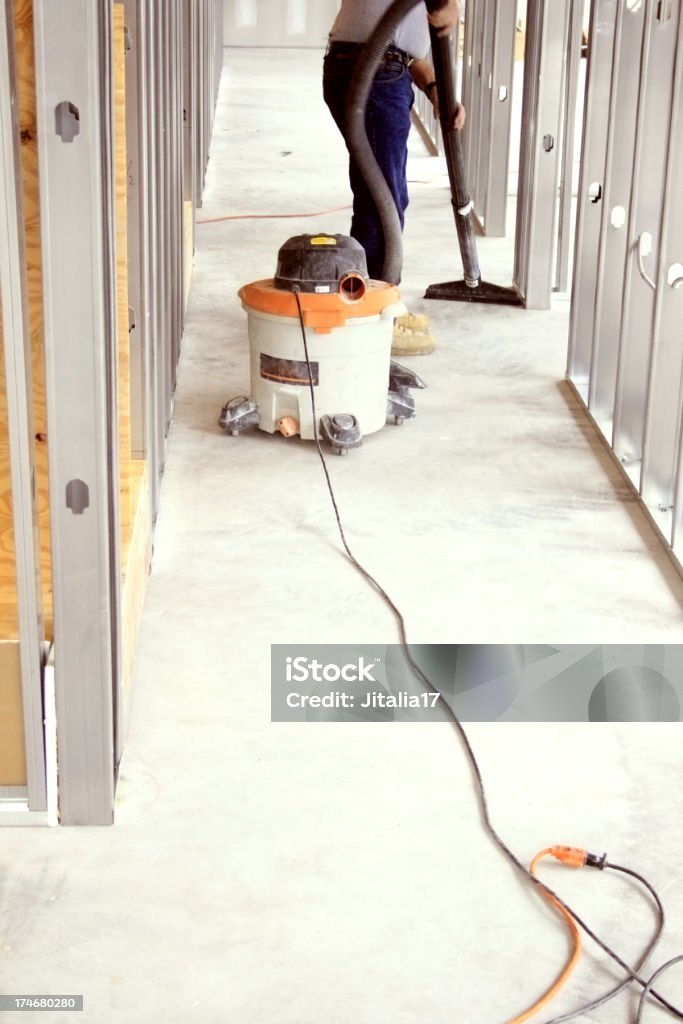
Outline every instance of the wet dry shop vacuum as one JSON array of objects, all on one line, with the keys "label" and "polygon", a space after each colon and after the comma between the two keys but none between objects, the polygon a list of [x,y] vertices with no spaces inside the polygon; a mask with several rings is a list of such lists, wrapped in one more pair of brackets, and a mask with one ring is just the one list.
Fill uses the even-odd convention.
[{"label": "wet dry shop vacuum", "polygon": [[[251,427],[306,439],[324,439],[342,455],[361,444],[363,436],[379,430],[391,416],[397,424],[416,413],[411,389],[425,387],[417,375],[390,360],[394,318],[405,311],[394,283],[399,280],[402,261],[401,226],[393,198],[367,138],[365,114],[370,87],[385,52],[400,22],[421,0],[394,0],[365,45],[348,92],[347,139],[351,155],[362,173],[380,216],[385,242],[384,281],[369,281],[364,250],[355,240],[337,234],[299,235],[281,246],[275,278],[246,285],[239,292],[247,316],[251,356],[251,397],[238,396],[226,402],[219,423],[234,436]],[[521,299],[515,289],[482,282],[471,219],[472,203],[466,188],[461,138],[453,127],[456,105],[449,37],[440,37],[432,27],[430,33],[440,104],[440,115],[464,280],[429,286],[426,298],[521,305]],[[427,0],[427,10],[438,10],[444,0]]]},{"label": "wet dry shop vacuum", "polygon": [[342,455],[362,444],[363,436],[380,430],[391,418],[397,425],[415,415],[415,402],[411,390],[426,386],[416,374],[391,360],[394,319],[405,312],[396,286],[368,278],[365,252],[357,240],[341,235],[322,234],[293,236],[280,248],[275,277],[244,285],[239,294],[248,317],[251,395],[234,397],[224,405],[219,422],[233,436],[250,428],[313,440],[319,437]]}]

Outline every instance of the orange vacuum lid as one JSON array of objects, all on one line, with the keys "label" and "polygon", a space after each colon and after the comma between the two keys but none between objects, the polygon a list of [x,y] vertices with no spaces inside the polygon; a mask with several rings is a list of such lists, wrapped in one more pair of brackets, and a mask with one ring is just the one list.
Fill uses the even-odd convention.
[{"label": "orange vacuum lid", "polygon": [[[367,287],[362,297],[351,299],[338,292],[320,293],[300,292],[299,297],[305,326],[314,328],[320,333],[326,333],[334,327],[343,327],[348,319],[377,316],[388,306],[401,300],[397,287],[384,282],[371,280],[367,282]],[[295,293],[276,287],[272,278],[245,285],[237,293],[248,309],[276,316],[298,319],[299,314]]]}]

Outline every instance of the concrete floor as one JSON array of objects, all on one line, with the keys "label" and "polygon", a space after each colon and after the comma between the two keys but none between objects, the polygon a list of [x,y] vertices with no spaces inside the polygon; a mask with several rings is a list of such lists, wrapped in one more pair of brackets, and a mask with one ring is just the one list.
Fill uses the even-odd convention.
[{"label": "concrete floor", "polygon": [[[237,220],[201,225],[163,497],[135,673],[133,701],[114,829],[3,830],[0,884],[0,993],[85,993],[86,1014],[43,1014],[42,1021],[280,1024],[501,1024],[525,1008],[556,975],[568,945],[562,925],[505,863],[482,831],[468,768],[448,725],[271,725],[269,718],[270,643],[393,643],[398,637],[391,614],[341,555],[317,457],[310,445],[256,433],[230,439],[215,426],[224,399],[248,389],[246,321],[235,292],[246,281],[272,275],[279,244],[295,232],[347,229],[347,211],[293,220]],[[414,363],[428,383],[415,421],[368,438],[363,450],[329,465],[350,542],[403,608],[412,641],[490,643],[683,643],[682,584],[564,384],[568,302],[560,300],[550,313],[430,304],[438,350]],[[523,859],[554,842],[582,845],[641,871],[662,891],[670,916],[658,962],[683,950],[683,879],[680,866],[682,736],[678,725],[493,723],[472,725],[498,828]],[[319,98],[319,53],[227,51],[203,216],[324,210],[348,203],[344,152]],[[406,236],[404,297],[413,310],[425,309],[423,286],[460,275],[443,167],[414,144],[411,153],[412,202]],[[625,957],[635,957],[652,929],[653,913],[638,889],[613,874],[549,868],[545,875]],[[612,972],[592,945],[557,1007],[558,1013],[607,988]],[[479,252],[488,278],[510,281],[511,244],[484,241]],[[589,1019],[627,1022],[633,994]],[[683,1000],[681,982],[672,976],[665,989]]]}]

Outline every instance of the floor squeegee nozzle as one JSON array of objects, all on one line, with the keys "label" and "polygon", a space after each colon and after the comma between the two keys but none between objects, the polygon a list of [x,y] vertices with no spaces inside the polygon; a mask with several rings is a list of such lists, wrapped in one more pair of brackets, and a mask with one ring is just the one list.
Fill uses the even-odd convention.
[{"label": "floor squeegee nozzle", "polygon": [[523,298],[515,287],[505,287],[480,280],[475,288],[465,280],[456,281],[430,285],[425,292],[425,298],[453,301],[501,304],[524,307]]}]

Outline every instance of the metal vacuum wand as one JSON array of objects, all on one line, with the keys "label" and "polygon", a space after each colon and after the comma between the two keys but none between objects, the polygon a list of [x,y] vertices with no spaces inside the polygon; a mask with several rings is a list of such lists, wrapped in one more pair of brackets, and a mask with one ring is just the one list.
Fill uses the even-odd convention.
[{"label": "metal vacuum wand", "polygon": [[471,213],[474,208],[465,183],[465,169],[461,133],[453,128],[457,108],[451,51],[451,41],[449,36],[442,36],[430,25],[432,56],[439,99],[439,117],[448,170],[455,220],[463,266],[465,284],[470,288],[477,288],[481,280],[476,244],[473,231]]}]

